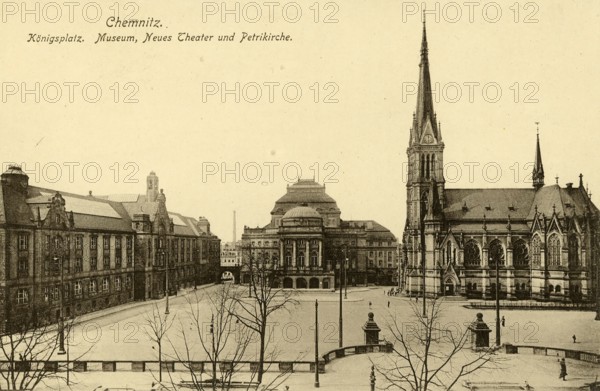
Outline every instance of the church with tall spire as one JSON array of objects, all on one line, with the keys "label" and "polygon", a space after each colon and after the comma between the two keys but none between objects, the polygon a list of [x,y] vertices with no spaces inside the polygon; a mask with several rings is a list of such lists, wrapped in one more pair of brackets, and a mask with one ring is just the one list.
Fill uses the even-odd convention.
[{"label": "church with tall spire", "polygon": [[558,182],[546,185],[538,128],[532,174],[532,186],[525,188],[480,188],[458,189],[446,188],[443,169],[444,143],[441,132],[441,125],[434,110],[429,63],[429,51],[425,22],[423,22],[419,69],[419,80],[416,107],[412,120],[407,151],[408,164],[406,220],[402,243],[406,293],[419,296],[425,288],[426,296],[461,296],[469,298],[491,299],[496,297],[496,269],[499,275],[498,295],[503,299],[572,302],[591,302],[597,299],[600,272],[600,212],[591,200],[591,196],[584,187],[582,174],[576,187],[571,182],[561,187]]}]

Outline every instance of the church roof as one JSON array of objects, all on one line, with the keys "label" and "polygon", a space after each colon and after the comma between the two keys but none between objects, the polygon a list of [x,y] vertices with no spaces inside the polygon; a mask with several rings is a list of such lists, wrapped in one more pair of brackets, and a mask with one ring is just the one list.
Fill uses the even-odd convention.
[{"label": "church roof", "polygon": [[507,219],[509,215],[514,219],[525,219],[529,214],[535,195],[535,188],[529,188],[525,189],[445,189],[446,203],[444,210],[444,216],[449,220],[482,220],[485,214],[487,220],[497,219],[502,220]]},{"label": "church roof", "polygon": [[543,214],[548,217],[552,216],[554,212],[560,217],[573,217],[574,215],[581,216],[587,211],[597,211],[597,208],[589,200],[584,189],[570,187],[562,188],[557,184],[543,187],[537,191],[533,203],[528,219],[533,219],[535,215],[535,208],[537,205],[537,212]]},{"label": "church roof", "polygon": [[[487,222],[487,231],[506,231],[506,222],[510,214],[511,228],[515,230],[524,230],[523,221],[533,221],[536,211],[549,217],[556,213],[559,218],[565,217],[582,216],[588,212],[599,212],[589,198],[586,191],[581,187],[561,187],[556,184],[537,189],[533,188],[517,189],[445,189],[446,203],[444,210],[444,217],[450,222],[452,227],[461,231],[472,231],[481,229],[484,214]],[[503,223],[493,223],[499,220]]]}]

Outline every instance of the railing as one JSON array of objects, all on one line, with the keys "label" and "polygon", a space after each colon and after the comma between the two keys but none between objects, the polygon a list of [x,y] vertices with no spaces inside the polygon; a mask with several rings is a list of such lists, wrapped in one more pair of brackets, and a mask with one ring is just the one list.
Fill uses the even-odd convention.
[{"label": "railing", "polygon": [[[157,372],[161,369],[168,372],[184,372],[211,373],[212,361],[174,361],[166,360],[162,361],[154,360],[133,361],[127,360],[80,360],[76,361],[54,360],[45,361],[33,360],[31,361],[0,361],[0,372],[6,372],[11,370],[22,371],[36,369],[42,369],[52,372],[63,372],[67,371],[82,372]],[[393,344],[386,342],[381,344],[373,344],[349,346],[332,350],[324,354],[318,364],[320,373],[325,373],[326,365],[335,359],[357,354],[376,353],[391,353],[393,349]],[[306,372],[315,373],[315,361],[264,361],[263,372],[278,371],[283,373]],[[257,361],[241,361],[237,362],[225,361],[219,361],[217,364],[220,371],[225,372],[231,371],[257,373],[259,366]]]},{"label": "railing", "polygon": [[[542,310],[565,309],[569,309],[585,311],[591,311],[596,309],[596,303],[571,303],[547,301],[518,301],[500,300],[500,307],[505,308],[524,309],[528,310],[537,309]],[[495,301],[490,300],[486,301],[481,301],[469,302],[468,306],[469,308],[480,309],[495,308]]]},{"label": "railing", "polygon": [[328,363],[337,358],[341,358],[350,355],[362,354],[371,353],[389,353],[393,352],[393,344],[390,342],[386,342],[381,344],[377,344],[357,345],[344,347],[332,350],[328,352],[322,356],[325,362]]},{"label": "railing", "polygon": [[576,350],[547,347],[534,346],[530,345],[519,345],[505,344],[505,354],[528,354],[550,356],[573,359],[592,363],[596,364],[600,364],[600,354]]}]

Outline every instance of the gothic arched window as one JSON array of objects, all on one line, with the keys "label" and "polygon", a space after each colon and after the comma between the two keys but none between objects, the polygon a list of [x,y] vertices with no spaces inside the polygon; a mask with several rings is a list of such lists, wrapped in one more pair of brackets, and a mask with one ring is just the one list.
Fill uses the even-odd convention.
[{"label": "gothic arched window", "polygon": [[569,238],[568,254],[568,258],[569,266],[574,267],[580,266],[579,265],[579,241],[576,235],[571,235]]},{"label": "gothic arched window", "polygon": [[465,244],[464,253],[464,263],[465,267],[479,267],[481,264],[481,259],[480,248],[474,240],[470,240]]},{"label": "gothic arched window", "polygon": [[450,241],[448,241],[446,247],[446,264],[450,264],[452,259],[452,245]]},{"label": "gothic arched window", "polygon": [[520,269],[527,269],[529,266],[529,252],[526,244],[524,240],[517,240],[513,245],[513,250],[514,264],[515,268]]},{"label": "gothic arched window", "polygon": [[548,250],[549,254],[548,266],[559,266],[561,263],[560,259],[561,253],[561,244],[559,236],[556,234],[552,234],[548,240]]},{"label": "gothic arched window", "polygon": [[505,257],[504,250],[500,241],[496,239],[491,242],[488,248],[489,255],[490,267],[495,267],[497,263],[500,266],[504,265]]},{"label": "gothic arched window", "polygon": [[531,241],[532,255],[532,262],[533,266],[540,266],[541,264],[541,240],[539,236],[538,235],[534,235]]}]

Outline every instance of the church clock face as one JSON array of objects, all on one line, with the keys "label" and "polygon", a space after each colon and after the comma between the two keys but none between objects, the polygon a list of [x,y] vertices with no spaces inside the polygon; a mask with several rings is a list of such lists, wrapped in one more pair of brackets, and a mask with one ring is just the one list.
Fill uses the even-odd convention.
[{"label": "church clock face", "polygon": [[424,142],[427,144],[432,144],[433,142],[433,137],[429,134],[428,134],[424,136]]}]

